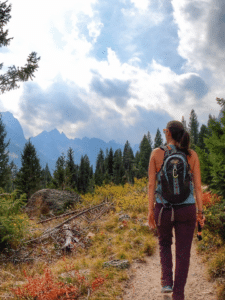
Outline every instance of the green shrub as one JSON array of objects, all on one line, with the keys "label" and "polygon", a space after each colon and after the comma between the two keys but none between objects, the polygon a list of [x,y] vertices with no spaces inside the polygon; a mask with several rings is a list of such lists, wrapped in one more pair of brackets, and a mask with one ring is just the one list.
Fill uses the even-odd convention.
[{"label": "green shrub", "polygon": [[220,250],[210,262],[209,269],[209,274],[211,278],[219,278],[217,277],[223,278],[221,277],[225,278],[225,250],[224,248]]},{"label": "green shrub", "polygon": [[207,209],[205,213],[206,219],[205,229],[207,229],[213,233],[214,235],[218,235],[217,234],[225,241],[225,201],[224,199],[219,203],[217,203],[211,207]]},{"label": "green shrub", "polygon": [[0,197],[0,245],[1,249],[7,246],[11,246],[17,244],[24,235],[28,222],[28,217],[24,214],[22,214],[21,208],[26,202],[26,195],[24,194],[20,196],[20,198],[17,197],[17,193],[16,191],[11,194],[2,194]]}]

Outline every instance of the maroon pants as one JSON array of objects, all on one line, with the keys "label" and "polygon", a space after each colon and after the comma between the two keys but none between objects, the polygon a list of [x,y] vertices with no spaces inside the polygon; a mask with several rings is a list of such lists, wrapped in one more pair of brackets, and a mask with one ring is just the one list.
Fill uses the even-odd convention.
[{"label": "maroon pants", "polygon": [[[190,258],[190,253],[196,221],[196,208],[194,203],[193,205],[183,206],[174,206],[174,222],[171,221],[172,208],[164,208],[161,217],[161,222],[160,226],[157,226],[158,236],[159,240],[160,256],[162,270],[162,274],[161,279],[162,286],[173,286],[173,300],[184,300],[184,289],[186,282],[188,273]],[[173,282],[173,268],[171,247],[172,243],[172,230],[174,226],[175,232],[176,258],[175,277]],[[155,210],[155,219],[157,225],[158,221],[159,214],[163,205],[156,203]]]}]

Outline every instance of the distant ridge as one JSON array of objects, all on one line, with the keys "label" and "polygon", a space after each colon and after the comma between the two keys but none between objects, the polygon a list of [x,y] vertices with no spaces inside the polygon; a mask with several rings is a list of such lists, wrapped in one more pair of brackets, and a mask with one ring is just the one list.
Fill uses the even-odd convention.
[{"label": "distant ridge", "polygon": [[[53,173],[55,166],[56,161],[63,152],[66,156],[69,147],[73,148],[74,154],[74,159],[76,164],[80,163],[81,156],[87,154],[90,160],[91,165],[93,165],[93,169],[95,172],[95,168],[97,156],[101,148],[105,152],[108,147],[109,150],[112,146],[113,151],[120,149],[123,151],[124,145],[117,142],[113,140],[106,142],[100,139],[96,138],[89,138],[85,137],[81,139],[79,138],[71,139],[67,138],[63,132],[61,133],[56,129],[49,132],[43,130],[39,135],[30,138],[31,142],[35,147],[42,167],[45,167],[46,163],[48,163],[51,173]],[[18,120],[14,117],[12,113],[8,112],[1,112],[3,124],[4,123],[7,134],[6,139],[10,139],[9,151],[10,161],[14,160],[13,161],[20,169],[21,165],[21,154],[23,150],[24,146],[27,141],[24,136],[23,130]],[[136,143],[132,148],[135,154],[139,147]]]}]

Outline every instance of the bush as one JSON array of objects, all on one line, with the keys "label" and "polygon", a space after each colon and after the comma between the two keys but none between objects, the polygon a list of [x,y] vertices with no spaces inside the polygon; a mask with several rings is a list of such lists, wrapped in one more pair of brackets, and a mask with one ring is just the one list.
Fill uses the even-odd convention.
[{"label": "bush", "polygon": [[21,195],[19,199],[17,196],[17,192],[16,191],[11,194],[3,194],[0,198],[0,243],[1,249],[7,246],[12,246],[18,243],[23,236],[27,227],[28,221],[28,217],[24,214],[22,214],[21,207],[25,204],[26,200],[25,194]]},{"label": "bush", "polygon": [[207,229],[215,235],[219,234],[218,235],[225,241],[225,200],[222,200],[222,201],[208,208],[205,213],[206,219],[205,229]]}]

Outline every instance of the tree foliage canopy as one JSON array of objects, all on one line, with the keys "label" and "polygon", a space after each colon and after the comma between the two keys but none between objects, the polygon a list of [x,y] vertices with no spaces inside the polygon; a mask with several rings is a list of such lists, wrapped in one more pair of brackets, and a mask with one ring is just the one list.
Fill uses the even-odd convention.
[{"label": "tree foliage canopy", "polygon": [[[9,67],[6,73],[0,75],[0,89],[1,93],[14,89],[19,88],[18,82],[24,82],[30,79],[32,80],[34,76],[34,72],[38,69],[38,61],[41,59],[38,57],[36,52],[31,52],[28,57],[26,65],[23,67],[17,67],[14,65]],[[8,30],[4,30],[4,26],[8,23],[11,17],[10,13],[11,11],[11,4],[7,5],[8,0],[4,2],[0,2],[0,47],[9,45],[12,38],[8,38]],[[3,67],[3,63],[0,63],[0,71]]]}]

